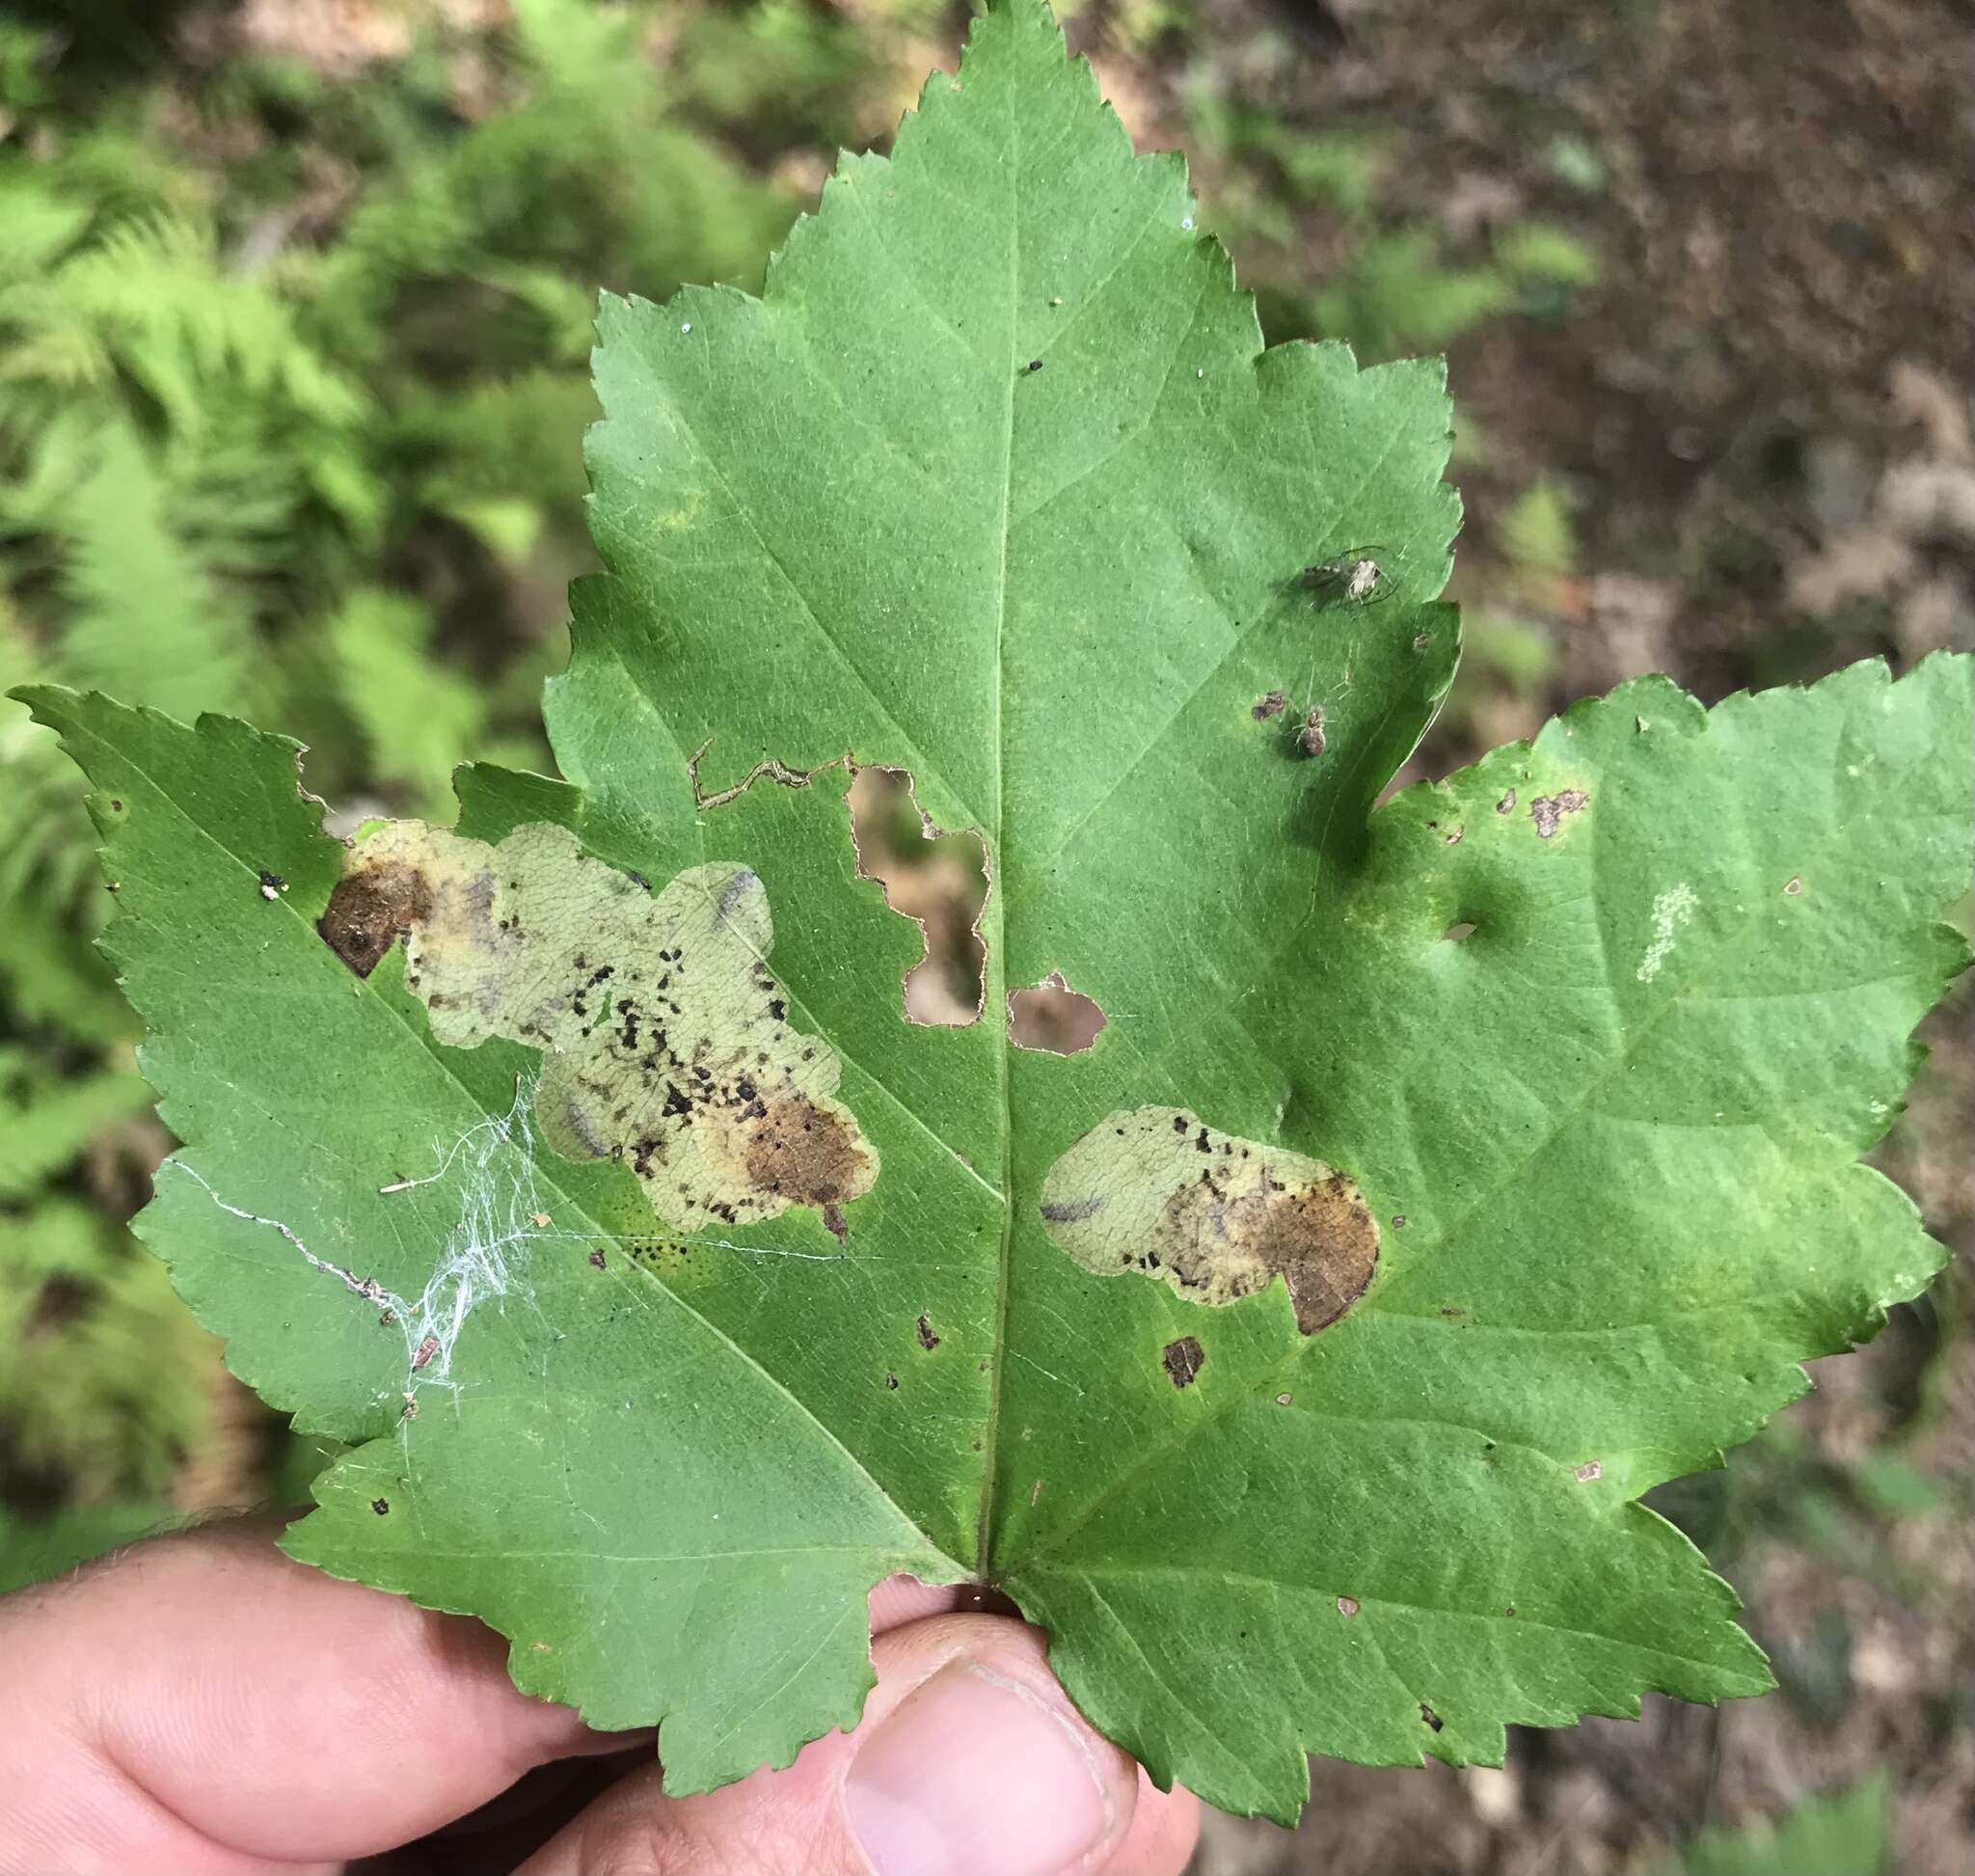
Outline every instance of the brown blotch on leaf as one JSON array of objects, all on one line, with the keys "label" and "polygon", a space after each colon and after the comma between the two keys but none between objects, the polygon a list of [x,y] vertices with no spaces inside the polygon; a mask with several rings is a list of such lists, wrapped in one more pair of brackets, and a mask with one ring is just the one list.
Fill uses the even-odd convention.
[{"label": "brown blotch on leaf", "polygon": [[[1311,1335],[1339,1319],[1368,1287],[1376,1262],[1378,1234],[1368,1210],[1354,1184],[1339,1173],[1327,1181],[1305,1188],[1256,1196],[1219,1209],[1221,1229],[1255,1254],[1266,1267],[1284,1274],[1300,1332]],[[1196,1211],[1205,1188],[1197,1187],[1176,1198],[1176,1208]]]},{"label": "brown blotch on leaf", "polygon": [[316,928],[322,938],[355,974],[366,979],[398,936],[431,914],[431,892],[424,873],[400,861],[392,860],[345,874],[337,884]]},{"label": "brown blotch on leaf", "polygon": [[607,1268],[607,1259],[605,1251],[601,1248],[592,1250],[588,1255],[588,1263],[599,1271]]},{"label": "brown blotch on leaf", "polygon": [[923,1313],[917,1317],[916,1329],[917,1339],[922,1348],[930,1352],[940,1346],[942,1338],[935,1332],[927,1315]]},{"label": "brown blotch on leaf", "polygon": [[1256,721],[1267,720],[1283,713],[1286,707],[1285,694],[1280,690],[1273,690],[1260,696],[1252,707],[1251,714]]},{"label": "brown blotch on leaf", "polygon": [[1581,789],[1566,789],[1552,797],[1538,797],[1530,802],[1530,811],[1538,837],[1548,839],[1556,834],[1564,816],[1581,811],[1589,805],[1589,793]]},{"label": "brown blotch on leaf", "polygon": [[1184,1389],[1193,1383],[1204,1363],[1205,1353],[1197,1338],[1187,1335],[1165,1346],[1161,1361],[1175,1389]]},{"label": "brown blotch on leaf", "polygon": [[740,1158],[746,1183],[766,1197],[819,1209],[841,1236],[841,1204],[858,1190],[868,1163],[868,1156],[854,1130],[842,1115],[824,1109],[798,1092],[787,1091],[749,1104],[762,1107],[758,1115],[749,1111],[740,1127]]}]

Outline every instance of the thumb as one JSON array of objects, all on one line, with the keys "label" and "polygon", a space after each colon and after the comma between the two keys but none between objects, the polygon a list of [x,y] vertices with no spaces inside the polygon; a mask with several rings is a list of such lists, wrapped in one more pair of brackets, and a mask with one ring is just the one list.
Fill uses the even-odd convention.
[{"label": "thumb", "polygon": [[1093,1876],[1117,1869],[1140,1876],[1178,1876],[1193,1849],[1198,1805],[1185,1791],[1160,1792],[1133,1761],[1088,1726],[1048,1672],[1041,1633],[1012,1618],[965,1613],[929,1618],[885,1631],[872,1645],[878,1680],[856,1731],[815,1740],[786,1771],[763,1771],[713,1794],[665,1798],[656,1764],[628,1777],[593,1804],[524,1867],[530,1872],[644,1872],[649,1876],[772,1871],[794,1876]]}]

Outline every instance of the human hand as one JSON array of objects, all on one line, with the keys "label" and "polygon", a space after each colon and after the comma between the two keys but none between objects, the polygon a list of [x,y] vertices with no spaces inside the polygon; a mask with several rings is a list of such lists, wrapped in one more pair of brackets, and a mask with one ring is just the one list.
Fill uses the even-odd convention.
[{"label": "human hand", "polygon": [[1139,1767],[1085,1725],[1048,1673],[1040,1634],[1011,1618],[957,1611],[957,1594],[893,1579],[871,1597],[877,1683],[857,1731],[816,1740],[790,1766],[699,1797],[665,1798],[649,1734],[598,1734],[569,1710],[523,1696],[507,1678],[501,1638],[468,1618],[443,1616],[294,1563],[273,1547],[273,1526],[254,1520],[150,1539],[64,1580],[0,1599],[0,1872],[315,1872],[376,1857],[369,1869],[680,1872],[875,1872],[877,1876],[1177,1876],[1193,1848],[1198,1805],[1183,1789],[1161,1794]]}]

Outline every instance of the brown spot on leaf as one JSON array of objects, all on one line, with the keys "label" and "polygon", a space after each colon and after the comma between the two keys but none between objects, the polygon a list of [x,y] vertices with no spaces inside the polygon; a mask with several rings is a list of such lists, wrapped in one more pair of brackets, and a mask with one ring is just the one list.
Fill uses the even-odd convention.
[{"label": "brown spot on leaf", "polygon": [[1184,1389],[1193,1383],[1204,1363],[1205,1353],[1197,1338],[1187,1335],[1165,1346],[1162,1356],[1163,1365],[1175,1389]]},{"label": "brown spot on leaf", "polygon": [[431,890],[423,871],[395,859],[347,872],[338,882],[316,927],[321,938],[357,976],[367,977],[401,932],[407,931],[430,915]]},{"label": "brown spot on leaf", "polygon": [[917,1318],[916,1332],[918,1341],[922,1348],[930,1352],[939,1346],[942,1339],[934,1330],[927,1315],[923,1313]]},{"label": "brown spot on leaf", "polygon": [[1530,802],[1530,811],[1538,837],[1548,839],[1556,834],[1564,816],[1581,811],[1590,803],[1587,791],[1573,788],[1560,791],[1556,797],[1537,797]]},{"label": "brown spot on leaf", "polygon": [[588,1263],[597,1269],[602,1270],[607,1267],[607,1257],[605,1251],[600,1247],[591,1251],[588,1255]]}]

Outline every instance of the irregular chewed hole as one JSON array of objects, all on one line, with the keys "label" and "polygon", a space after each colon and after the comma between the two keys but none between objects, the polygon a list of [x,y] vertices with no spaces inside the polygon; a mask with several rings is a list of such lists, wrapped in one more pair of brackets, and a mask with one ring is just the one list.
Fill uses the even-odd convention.
[{"label": "irregular chewed hole", "polygon": [[1087,1051],[1106,1025],[1106,1016],[1094,999],[1071,989],[1060,971],[1050,973],[1039,985],[1013,991],[1009,995],[1009,1039],[1019,1047],[1067,1055]]},{"label": "irregular chewed hole", "polygon": [[1313,1335],[1348,1312],[1374,1276],[1379,1243],[1378,1226],[1357,1185],[1347,1175],[1305,1155],[1219,1132],[1190,1110],[1149,1107],[1111,1113],[1060,1156],[1044,1180],[1039,1210],[1051,1237],[1072,1260],[1099,1276],[1137,1272],[1198,1303],[1223,1305],[1283,1281],[1300,1332]]},{"label": "irregular chewed hole", "polygon": [[943,832],[918,809],[909,772],[867,765],[856,769],[849,795],[852,836],[858,858],[857,877],[880,883],[891,909],[920,924],[926,950],[904,978],[904,1010],[908,1021],[935,1026],[966,1026],[979,1019],[985,998],[986,947],[978,926],[989,888],[984,842],[976,832]]},{"label": "irregular chewed hole", "polygon": [[1473,921],[1458,921],[1448,926],[1442,936],[1446,941],[1460,942],[1471,937],[1477,928]]}]

